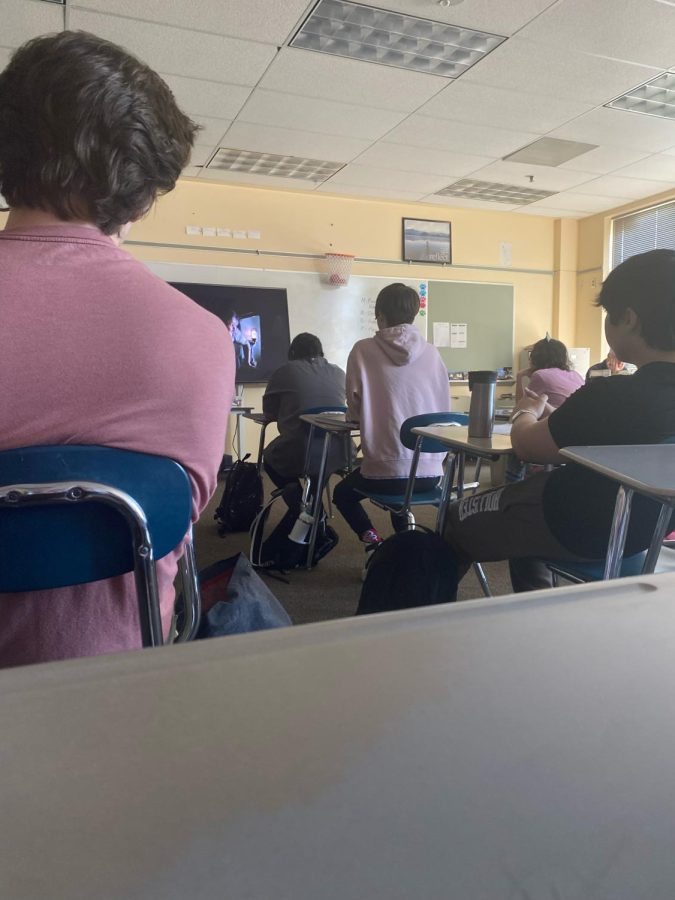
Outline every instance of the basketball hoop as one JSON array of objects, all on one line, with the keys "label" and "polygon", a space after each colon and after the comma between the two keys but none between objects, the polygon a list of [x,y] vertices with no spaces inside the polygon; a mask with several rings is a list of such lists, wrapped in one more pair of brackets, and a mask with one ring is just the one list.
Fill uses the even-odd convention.
[{"label": "basketball hoop", "polygon": [[350,254],[332,253],[325,253],[328,269],[328,280],[331,285],[339,286],[346,285],[349,281],[354,256]]}]

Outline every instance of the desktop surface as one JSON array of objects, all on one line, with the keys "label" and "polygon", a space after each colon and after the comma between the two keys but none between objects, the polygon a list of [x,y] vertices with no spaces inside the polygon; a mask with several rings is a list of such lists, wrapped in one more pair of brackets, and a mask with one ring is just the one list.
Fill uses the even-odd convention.
[{"label": "desktop surface", "polygon": [[47,896],[52,900],[179,900],[216,897],[288,900],[420,900],[566,897],[600,900],[671,899],[675,889],[674,703],[675,576],[647,577],[314,625],[127,654],[3,671],[0,698],[2,740],[0,895],[17,900]]}]

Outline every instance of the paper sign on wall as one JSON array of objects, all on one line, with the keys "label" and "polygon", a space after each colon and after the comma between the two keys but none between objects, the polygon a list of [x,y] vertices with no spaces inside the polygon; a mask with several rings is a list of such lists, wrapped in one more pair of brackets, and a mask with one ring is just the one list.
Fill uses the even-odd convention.
[{"label": "paper sign on wall", "polygon": [[449,347],[457,349],[467,349],[467,335],[468,327],[466,323],[450,323]]},{"label": "paper sign on wall", "polygon": [[437,347],[450,347],[450,323],[446,322],[435,322],[433,325],[433,344]]}]

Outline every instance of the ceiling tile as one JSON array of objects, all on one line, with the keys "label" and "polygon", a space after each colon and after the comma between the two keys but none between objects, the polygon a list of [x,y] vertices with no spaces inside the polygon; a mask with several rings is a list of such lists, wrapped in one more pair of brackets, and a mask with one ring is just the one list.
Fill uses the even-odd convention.
[{"label": "ceiling tile", "polygon": [[618,170],[613,174],[623,177],[646,179],[650,179],[656,181],[664,181],[675,182],[675,155],[656,154],[647,157],[639,161]]},{"label": "ceiling tile", "polygon": [[239,116],[238,121],[301,130],[323,134],[338,135],[375,140],[388,132],[404,118],[407,113],[341,103],[320,99],[300,97],[296,95],[256,89],[252,94]]},{"label": "ceiling tile", "polygon": [[484,200],[476,200],[468,198],[464,198],[445,196],[441,196],[432,194],[422,198],[422,202],[452,208],[466,208],[482,210],[489,210],[503,212],[508,212],[518,209],[518,204],[510,204]]},{"label": "ceiling tile", "polygon": [[285,129],[235,121],[225,135],[223,146],[239,149],[245,149],[287,155],[291,155],[338,162],[345,162],[351,160],[369,146],[369,141],[310,133],[298,130]]},{"label": "ceiling tile", "polygon": [[675,121],[605,107],[594,110],[551,132],[549,136],[592,143],[597,145],[608,144],[618,145],[626,148],[656,153],[675,144]]},{"label": "ceiling tile", "polygon": [[189,115],[198,115],[229,119],[234,119],[248,97],[251,88],[237,85],[225,85],[216,82],[173,75],[162,75],[171,89],[181,109]]},{"label": "ceiling tile", "polygon": [[217,35],[143,22],[76,9],[71,9],[69,26],[74,30],[89,31],[123,46],[160,72],[240,85],[255,85],[275,55],[276,48],[263,44],[231,39]]},{"label": "ceiling tile", "polygon": [[595,196],[572,192],[562,192],[528,205],[528,209],[555,209],[562,210],[567,209],[588,214],[613,208],[629,202],[629,198],[613,198],[602,196]]},{"label": "ceiling tile", "polygon": [[262,88],[346,103],[361,104],[365,102],[371,107],[409,112],[413,111],[448,83],[446,78],[403,70],[301,49],[284,47],[266,72],[260,84]]},{"label": "ceiling tile", "polygon": [[0,0],[0,45],[7,48],[16,48],[26,41],[42,34],[63,30],[63,7],[38,0]]},{"label": "ceiling tile", "polygon": [[381,168],[399,170],[403,172],[416,172],[442,175],[447,178],[463,176],[491,163],[494,159],[486,157],[418,147],[413,147],[400,144],[391,144],[385,141],[379,141],[361,154],[356,161],[359,165],[375,166]]},{"label": "ceiling tile", "polygon": [[195,166],[201,166],[205,165],[214,153],[214,144],[209,145],[195,144],[192,149],[192,152],[190,158],[190,165]]},{"label": "ceiling tile", "polygon": [[305,192],[315,190],[316,182],[276,176],[266,176],[249,173],[241,173],[218,169],[204,169],[201,177],[207,180],[223,183],[260,187],[271,189],[281,188]]},{"label": "ceiling tile", "polygon": [[563,98],[597,104],[605,103],[632,87],[657,75],[661,70],[658,66],[649,68],[612,59],[606,59],[576,52],[576,40],[560,48],[529,41],[518,35],[502,44],[462,76],[462,81],[494,86],[503,89]]},{"label": "ceiling tile", "polygon": [[602,145],[560,165],[560,169],[590,172],[598,174],[605,174],[642,159],[649,155],[644,151],[634,150],[616,146]]},{"label": "ceiling tile", "polygon": [[632,0],[628,4],[610,0],[566,0],[552,6],[521,31],[523,37],[565,49],[573,46],[576,50],[667,69],[675,63],[675,50],[672,36],[675,32],[675,7],[652,0]]},{"label": "ceiling tile", "polygon": [[575,218],[573,219],[585,218],[592,214],[588,212],[571,210],[565,210],[550,208],[540,208],[532,209],[531,206],[522,206],[516,212],[519,214],[542,216],[553,218]]},{"label": "ceiling tile", "polygon": [[387,142],[469,153],[484,156],[501,157],[537,139],[535,134],[461,123],[442,119],[436,119],[415,114],[411,116],[387,135]]},{"label": "ceiling tile", "polygon": [[[593,173],[584,173],[552,167],[515,163],[504,161],[498,161],[482,169],[473,172],[472,177],[482,180],[496,182],[523,187],[531,187],[535,189],[561,191],[578,185],[595,177]],[[529,176],[534,176],[534,181],[530,182]]]},{"label": "ceiling tile", "polygon": [[[675,183],[675,178],[668,181],[659,181],[622,177],[616,174],[603,176],[578,187],[575,191],[580,194],[589,194],[630,200],[646,198],[671,189]],[[617,202],[612,205],[619,205]]]},{"label": "ceiling tile", "polygon": [[231,120],[192,115],[192,119],[202,127],[197,136],[200,144],[213,146],[221,143],[221,139],[227,131],[231,124]]},{"label": "ceiling tile", "polygon": [[329,179],[331,184],[347,184],[353,186],[358,186],[396,190],[400,188],[409,192],[417,192],[423,194],[436,192],[447,185],[447,177],[442,175],[430,175],[351,164],[342,169]]},{"label": "ceiling tile", "polygon": [[338,194],[338,195],[356,197],[365,197],[375,199],[414,201],[419,201],[422,195],[420,193],[408,191],[402,189],[390,190],[383,188],[371,188],[355,185],[347,185],[335,184],[332,180],[323,184],[316,188],[316,192]]},{"label": "ceiling tile", "polygon": [[368,5],[386,7],[386,9],[433,20],[466,27],[507,36],[514,33],[549,6],[553,0],[511,0],[507,3],[497,3],[493,0],[465,0],[461,4],[442,7],[427,0],[390,0],[374,2],[367,0]]},{"label": "ceiling tile", "polygon": [[285,0],[275,3],[264,0],[200,0],[196,3],[187,3],[183,0],[106,0],[76,0],[71,6],[108,13],[113,9],[116,15],[165,24],[278,45],[285,43],[310,5],[307,0]]},{"label": "ceiling tile", "polygon": [[181,177],[201,177],[203,171],[201,166],[188,166],[181,172]]},{"label": "ceiling tile", "polygon": [[453,82],[418,110],[420,114],[441,118],[451,119],[467,123],[483,124],[487,122],[496,127],[516,129],[543,134],[590,110],[593,105],[582,101],[559,98],[554,99],[534,94],[503,90],[490,86],[475,84],[461,78]]}]

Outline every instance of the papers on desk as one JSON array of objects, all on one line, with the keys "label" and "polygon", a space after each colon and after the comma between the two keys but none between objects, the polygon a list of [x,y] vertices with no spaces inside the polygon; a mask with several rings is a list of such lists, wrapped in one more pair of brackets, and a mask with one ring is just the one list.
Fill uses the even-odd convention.
[{"label": "papers on desk", "polygon": [[512,426],[510,422],[508,423],[495,424],[493,427],[493,433],[495,434],[510,435]]}]

